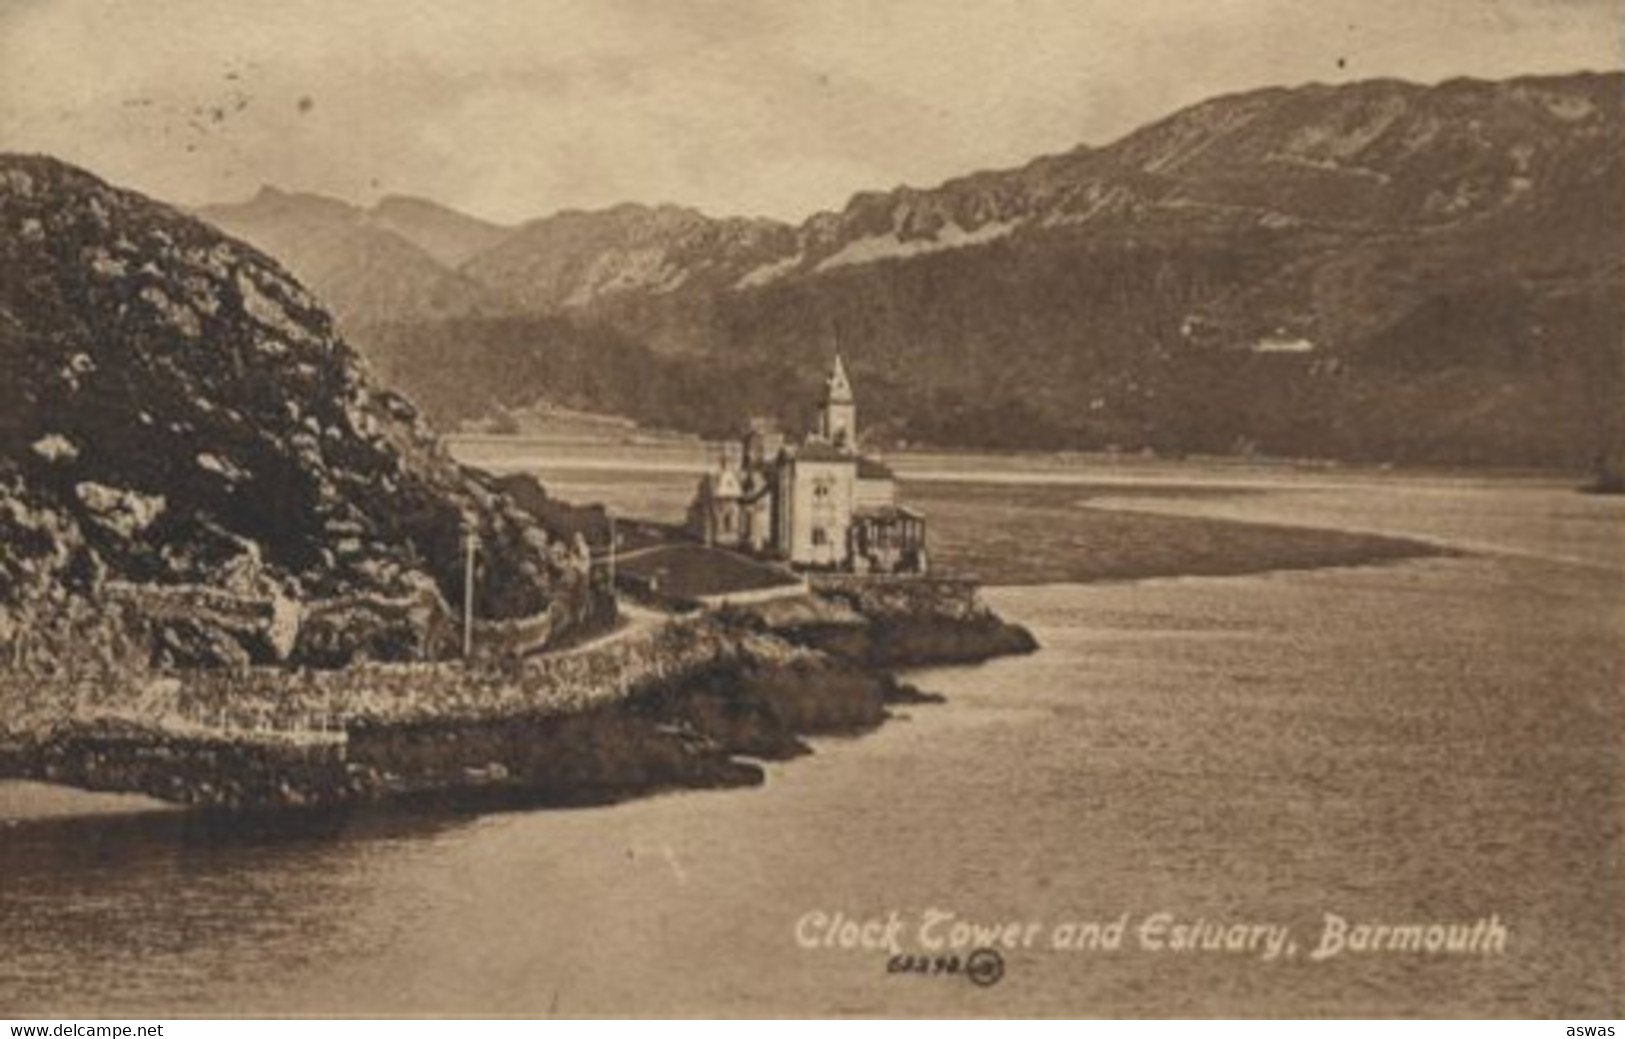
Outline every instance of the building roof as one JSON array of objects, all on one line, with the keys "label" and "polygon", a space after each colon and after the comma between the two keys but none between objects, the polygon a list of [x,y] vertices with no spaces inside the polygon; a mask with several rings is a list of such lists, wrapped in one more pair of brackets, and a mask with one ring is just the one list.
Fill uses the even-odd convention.
[{"label": "building roof", "polygon": [[854,518],[863,519],[894,520],[903,518],[921,520],[925,518],[923,513],[907,506],[892,504],[858,505],[853,511]]},{"label": "building roof", "polygon": [[859,479],[880,480],[894,478],[894,473],[888,466],[874,459],[860,456],[857,462],[857,474]]},{"label": "building roof", "polygon": [[822,440],[807,440],[796,452],[794,457],[799,461],[822,462],[857,462],[856,456]]}]

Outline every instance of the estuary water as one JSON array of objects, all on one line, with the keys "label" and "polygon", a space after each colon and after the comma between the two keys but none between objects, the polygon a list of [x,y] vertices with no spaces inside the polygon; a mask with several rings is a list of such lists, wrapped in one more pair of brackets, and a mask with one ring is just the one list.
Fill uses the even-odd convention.
[{"label": "estuary water", "polygon": [[[815,756],[770,767],[762,789],[670,794],[609,807],[462,817],[376,816],[223,829],[173,814],[21,822],[0,829],[0,1016],[558,1015],[1619,1016],[1625,997],[1625,506],[1541,484],[1446,486],[1395,495],[1384,482],[1266,489],[1235,499],[1172,495],[1126,507],[1407,533],[1471,546],[1470,554],[1361,568],[988,590],[996,608],[1033,628],[1044,648],[1033,656],[909,676],[945,696],[862,738],[817,741]],[[1003,978],[980,986],[959,973],[893,973],[887,948],[841,948],[843,936],[922,953],[960,922],[965,946],[998,946]],[[1355,948],[1383,927],[1476,926],[1476,948],[1455,953]],[[1174,948],[1189,933],[1241,938],[1236,949]],[[1328,939],[1328,913],[1347,923],[1341,946]]]}]

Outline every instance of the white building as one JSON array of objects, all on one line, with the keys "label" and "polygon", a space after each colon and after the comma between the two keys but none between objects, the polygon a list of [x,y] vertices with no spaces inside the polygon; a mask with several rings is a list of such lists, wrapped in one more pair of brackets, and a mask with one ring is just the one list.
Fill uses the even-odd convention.
[{"label": "white building", "polygon": [[918,573],[926,571],[925,518],[918,512],[898,503],[895,477],[885,465],[859,454],[855,398],[841,359],[837,357],[820,403],[814,432],[800,445],[791,445],[768,421],[754,420],[742,438],[724,443],[718,467],[703,477],[690,511],[690,530],[705,542],[779,558],[803,568],[859,572]]}]

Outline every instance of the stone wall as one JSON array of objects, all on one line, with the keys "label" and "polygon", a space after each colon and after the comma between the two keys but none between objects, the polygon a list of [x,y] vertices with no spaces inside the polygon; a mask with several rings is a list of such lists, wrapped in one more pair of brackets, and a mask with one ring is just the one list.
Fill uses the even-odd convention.
[{"label": "stone wall", "polygon": [[[283,663],[337,669],[359,660],[412,661],[447,659],[460,654],[462,624],[433,587],[419,587],[413,594],[394,596],[362,592],[333,598],[301,601],[276,596],[246,595],[199,584],[168,585],[109,582],[102,589],[108,605],[135,609],[158,664],[182,667],[208,665],[238,668]],[[530,616],[499,620],[475,619],[474,644],[481,657],[494,660],[539,653],[565,637],[579,637],[607,627],[615,619],[613,600],[584,588],[577,594],[555,598],[544,611]]]},{"label": "stone wall", "polygon": [[880,723],[895,683],[766,636],[702,618],[627,632],[600,644],[502,667],[437,664],[367,665],[339,671],[256,669],[154,677],[137,684],[81,681],[33,690],[34,700],[22,718],[8,711],[0,731],[0,775],[42,779],[98,790],[138,791],[176,802],[224,808],[310,806],[403,797],[489,797],[551,801],[611,797],[650,788],[760,782],[760,768],[733,760],[734,753],[772,759],[806,752],[797,733],[857,731]]},{"label": "stone wall", "polygon": [[714,619],[699,617],[630,630],[584,648],[515,660],[466,666],[459,662],[365,663],[338,670],[256,668],[84,679],[10,681],[0,677],[0,696],[8,707],[0,716],[0,729],[34,734],[111,719],[180,731],[202,726],[215,731],[285,733],[440,720],[456,721],[575,713],[624,698],[637,689],[721,663],[734,661],[787,662],[809,654],[767,636],[727,630]]}]

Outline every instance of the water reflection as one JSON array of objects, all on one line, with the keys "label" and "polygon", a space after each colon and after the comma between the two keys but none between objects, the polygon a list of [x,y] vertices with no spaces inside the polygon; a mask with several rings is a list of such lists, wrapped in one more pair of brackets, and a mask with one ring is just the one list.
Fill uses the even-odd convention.
[{"label": "water reflection", "polygon": [[223,1010],[219,994],[230,986],[307,965],[313,957],[375,954],[387,945],[388,934],[361,934],[348,924],[357,906],[379,895],[373,883],[379,861],[412,856],[414,848],[463,824],[454,816],[330,812],[237,819],[185,813],[52,820],[10,828],[0,846],[0,949],[4,949],[0,1002],[13,1012],[88,1011],[101,1007],[157,1012]]}]

